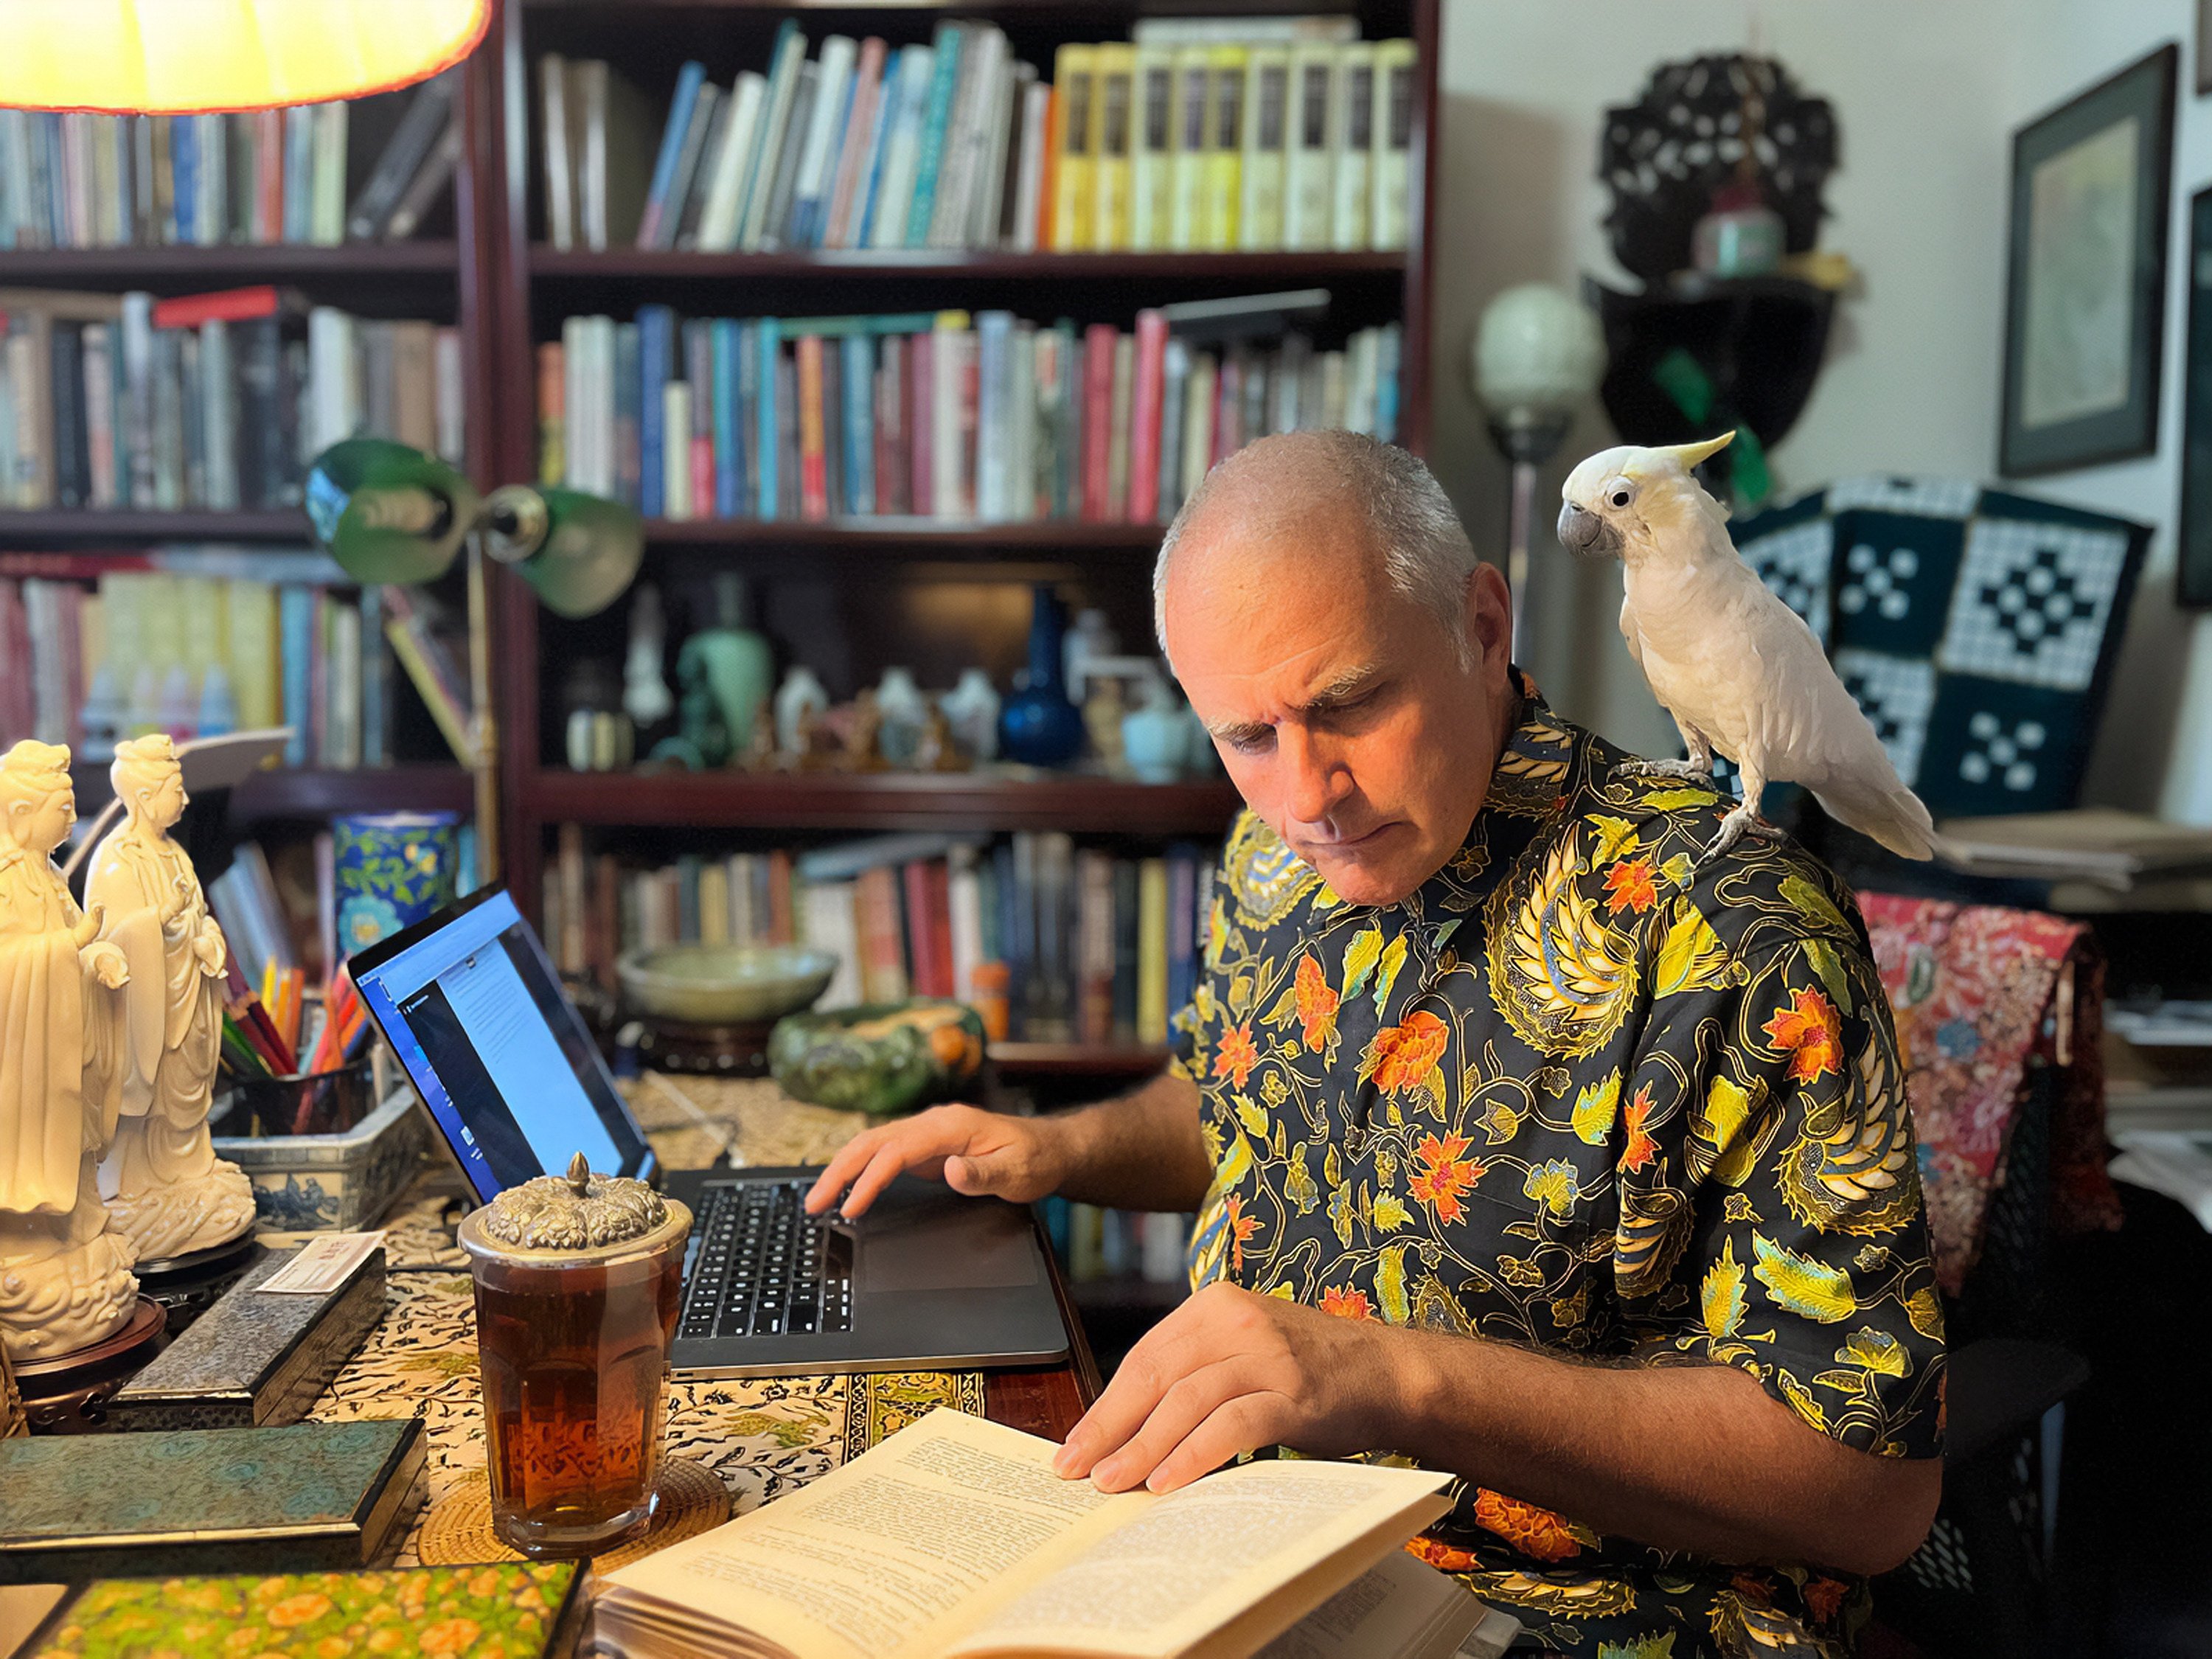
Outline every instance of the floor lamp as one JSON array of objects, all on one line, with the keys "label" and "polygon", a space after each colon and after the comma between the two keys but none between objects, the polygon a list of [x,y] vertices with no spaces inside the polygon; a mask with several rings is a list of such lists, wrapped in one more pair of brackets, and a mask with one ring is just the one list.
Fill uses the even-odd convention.
[{"label": "floor lamp", "polygon": [[1491,437],[1512,467],[1507,543],[1507,574],[1511,595],[1513,652],[1517,661],[1527,649],[1524,616],[1537,472],[1565,436],[1577,411],[1595,391],[1606,367],[1606,354],[1600,325],[1591,312],[1565,292],[1547,283],[1530,283],[1507,289],[1492,300],[1480,318],[1470,356],[1474,387],[1487,415]]}]

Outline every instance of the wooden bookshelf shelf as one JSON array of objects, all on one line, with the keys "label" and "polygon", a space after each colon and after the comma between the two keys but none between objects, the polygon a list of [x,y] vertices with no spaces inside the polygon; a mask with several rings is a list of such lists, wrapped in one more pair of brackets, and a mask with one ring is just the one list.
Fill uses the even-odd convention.
[{"label": "wooden bookshelf shelf", "polygon": [[352,278],[410,274],[456,276],[460,269],[458,246],[453,240],[328,245],[239,244],[27,249],[0,251],[0,280],[23,283],[72,281],[137,280],[170,289],[191,286],[195,281],[251,283],[338,276]]},{"label": "wooden bookshelf shelf", "polygon": [[[317,819],[343,812],[401,811],[468,812],[473,807],[471,776],[456,764],[421,763],[349,769],[278,768],[260,771],[231,791],[228,811],[234,823],[290,817]],[[71,768],[80,819],[88,819],[110,799],[112,790],[106,766],[82,765]]]},{"label": "wooden bookshelf shelf", "polygon": [[536,821],[627,826],[660,824],[735,829],[906,830],[1059,830],[1152,836],[1217,836],[1225,831],[1240,802],[1225,780],[1151,786],[1082,775],[1025,780],[992,773],[755,775],[737,772],[588,775],[542,768],[522,775],[520,807]]},{"label": "wooden bookshelf shelf", "polygon": [[31,541],[135,544],[167,540],[229,541],[283,541],[306,544],[311,538],[305,514],[296,508],[228,512],[198,510],[155,511],[53,508],[0,511],[0,545],[17,545]]},{"label": "wooden bookshelf shelf", "polygon": [[647,520],[647,541],[656,544],[772,548],[864,553],[873,559],[906,552],[933,558],[1015,559],[1035,555],[1140,555],[1148,559],[1158,549],[1164,525],[1043,520],[1013,523],[970,523],[902,515],[811,522],[784,520]]},{"label": "wooden bookshelf shelf", "polygon": [[720,281],[834,277],[902,281],[966,278],[1030,281],[1112,279],[1165,286],[1181,280],[1240,280],[1272,290],[1356,276],[1403,276],[1407,257],[1402,252],[1016,252],[898,249],[729,254],[628,249],[561,252],[540,245],[530,251],[530,276],[538,280],[598,280],[615,277]]}]

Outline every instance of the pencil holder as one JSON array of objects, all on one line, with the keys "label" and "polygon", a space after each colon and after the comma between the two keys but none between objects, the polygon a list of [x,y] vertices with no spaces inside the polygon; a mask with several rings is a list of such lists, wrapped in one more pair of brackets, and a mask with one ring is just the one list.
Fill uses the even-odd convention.
[{"label": "pencil holder", "polygon": [[273,1136],[341,1133],[356,1127],[376,1107],[370,1058],[365,1052],[360,1058],[333,1070],[275,1078],[232,1079],[222,1119],[222,1132],[227,1135]]}]

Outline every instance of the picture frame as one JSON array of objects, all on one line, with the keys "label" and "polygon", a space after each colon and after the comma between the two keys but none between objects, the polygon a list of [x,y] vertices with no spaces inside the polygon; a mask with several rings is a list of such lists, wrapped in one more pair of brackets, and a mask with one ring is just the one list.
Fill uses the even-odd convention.
[{"label": "picture frame", "polygon": [[2009,477],[2054,472],[2154,453],[2157,446],[2171,173],[2179,46],[2171,41],[2015,131],[2013,141],[2005,343],[1999,438],[1999,472]]},{"label": "picture frame", "polygon": [[2183,606],[2212,606],[2212,185],[2192,196],[2189,216],[2187,330],[2183,371],[2183,433],[2176,571],[2177,599]]}]

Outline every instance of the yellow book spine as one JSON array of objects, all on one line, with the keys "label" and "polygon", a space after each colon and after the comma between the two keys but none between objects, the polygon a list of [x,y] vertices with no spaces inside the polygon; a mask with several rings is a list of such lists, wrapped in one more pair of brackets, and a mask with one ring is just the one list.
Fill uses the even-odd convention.
[{"label": "yellow book spine", "polygon": [[1207,141],[1210,132],[1211,53],[1205,46],[1178,49],[1173,58],[1172,155],[1170,164],[1170,198],[1167,246],[1176,251],[1194,251],[1208,245],[1205,210],[1208,173]]},{"label": "yellow book spine", "polygon": [[1137,1023],[1139,1041],[1159,1044],[1167,1041],[1169,1019],[1167,946],[1169,887],[1165,860],[1148,858],[1139,865]]},{"label": "yellow book spine", "polygon": [[1056,161],[1051,246],[1054,252],[1084,251],[1092,246],[1094,181],[1091,145],[1093,124],[1094,48],[1087,46],[1064,45],[1056,55],[1054,112]]},{"label": "yellow book spine", "polygon": [[1285,179],[1283,246],[1299,251],[1322,249],[1329,246],[1334,193],[1334,125],[1338,47],[1331,45],[1299,46],[1291,54],[1290,68],[1290,103]]},{"label": "yellow book spine", "polygon": [[1371,246],[1376,249],[1399,249],[1407,246],[1408,165],[1417,53],[1414,41],[1402,39],[1378,42],[1376,48],[1375,108],[1370,158],[1370,204],[1372,219]]},{"label": "yellow book spine", "polygon": [[1249,252],[1273,251],[1284,246],[1285,146],[1292,101],[1291,55],[1286,47],[1269,46],[1251,48],[1247,66],[1243,128],[1239,212],[1237,246]]},{"label": "yellow book spine", "polygon": [[1133,245],[1131,182],[1135,48],[1124,45],[1104,44],[1095,48],[1091,150],[1093,159],[1093,247],[1101,251],[1127,251]]},{"label": "yellow book spine", "polygon": [[1135,251],[1158,251],[1170,246],[1170,173],[1173,164],[1176,93],[1173,55],[1163,48],[1140,48],[1136,52],[1133,83],[1134,108],[1130,179],[1132,231],[1129,246]]},{"label": "yellow book spine", "polygon": [[1211,54],[1210,123],[1205,206],[1206,247],[1221,252],[1237,248],[1243,131],[1249,52],[1245,47],[1228,46],[1213,48]]}]

